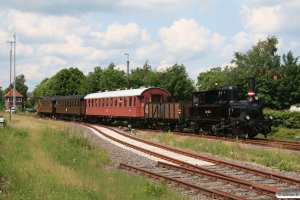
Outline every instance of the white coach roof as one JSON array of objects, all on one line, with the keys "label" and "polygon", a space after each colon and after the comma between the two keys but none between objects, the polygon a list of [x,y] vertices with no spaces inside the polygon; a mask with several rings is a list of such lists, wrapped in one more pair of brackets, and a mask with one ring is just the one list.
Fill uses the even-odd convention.
[{"label": "white coach roof", "polygon": [[[125,90],[111,91],[95,93],[90,94],[84,97],[86,98],[83,99],[88,99],[105,98],[121,97],[132,96],[138,96],[142,95],[143,92],[149,89],[153,89],[151,88],[140,88],[138,89],[129,89]],[[163,88],[162,90],[164,90]]]}]

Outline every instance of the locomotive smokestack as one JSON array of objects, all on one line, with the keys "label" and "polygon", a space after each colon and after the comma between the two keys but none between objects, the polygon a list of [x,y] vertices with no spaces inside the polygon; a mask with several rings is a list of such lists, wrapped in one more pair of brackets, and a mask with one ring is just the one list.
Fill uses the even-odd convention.
[{"label": "locomotive smokestack", "polygon": [[253,77],[249,77],[248,80],[248,96],[255,96],[255,78]]}]

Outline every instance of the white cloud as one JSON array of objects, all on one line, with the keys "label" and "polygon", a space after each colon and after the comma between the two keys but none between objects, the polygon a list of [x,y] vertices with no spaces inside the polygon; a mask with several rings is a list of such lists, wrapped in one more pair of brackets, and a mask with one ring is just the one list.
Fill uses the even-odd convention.
[{"label": "white cloud", "polygon": [[273,33],[277,31],[281,28],[282,21],[281,20],[280,14],[281,10],[281,6],[267,7],[252,8],[250,9],[247,7],[243,6],[242,9],[242,13],[245,17],[245,27],[247,31],[257,33]]},{"label": "white cloud", "polygon": [[161,58],[163,54],[161,47],[161,45],[157,43],[153,43],[155,44],[146,45],[141,47],[137,49],[135,55],[135,59],[143,61],[150,59],[151,60],[156,60]]},{"label": "white cloud", "polygon": [[300,26],[298,25],[300,20],[299,10],[300,8],[300,0],[291,0],[287,1],[283,0],[260,0],[252,1],[243,1],[241,8],[241,14],[244,19],[244,26],[247,32],[259,33],[270,34],[275,34],[277,35],[282,34],[292,36],[292,35],[297,36],[300,32]]},{"label": "white cloud", "polygon": [[167,51],[175,56],[191,57],[187,54],[194,54],[195,52],[208,51],[212,49],[218,48],[223,42],[224,38],[218,34],[213,32],[205,27],[201,26],[193,19],[181,19],[174,22],[171,27],[164,27],[160,29],[159,34],[162,43]]},{"label": "white cloud", "polygon": [[150,39],[150,35],[147,30],[147,29],[140,28],[136,23],[129,23],[125,25],[119,24],[113,24],[109,25],[105,33],[98,32],[94,32],[93,31],[92,36],[96,37],[101,43],[103,47],[120,47],[135,45],[140,42],[148,42]]}]

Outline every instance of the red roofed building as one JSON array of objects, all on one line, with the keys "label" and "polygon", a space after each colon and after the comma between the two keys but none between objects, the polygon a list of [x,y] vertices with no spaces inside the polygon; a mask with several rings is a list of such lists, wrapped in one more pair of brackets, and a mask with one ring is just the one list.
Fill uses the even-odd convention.
[{"label": "red roofed building", "polygon": [[[11,89],[5,96],[5,105],[6,109],[10,109],[10,106],[12,109],[13,105],[13,89]],[[23,95],[19,92],[17,90],[15,91],[16,101],[16,108],[21,108],[19,109],[23,108]]]}]

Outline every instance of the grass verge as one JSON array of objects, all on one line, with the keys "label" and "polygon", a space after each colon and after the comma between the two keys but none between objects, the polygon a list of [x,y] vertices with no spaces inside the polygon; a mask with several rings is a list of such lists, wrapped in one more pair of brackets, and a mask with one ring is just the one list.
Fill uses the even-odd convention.
[{"label": "grass verge", "polygon": [[[280,126],[278,127],[272,127],[272,130],[270,134],[268,134],[268,138],[271,139],[287,141],[299,141],[300,139],[300,129],[290,129]],[[260,134],[256,137],[259,138],[264,138],[264,136]]]},{"label": "grass verge", "polygon": [[234,143],[230,142],[219,141],[202,138],[198,138],[182,136],[174,135],[170,133],[158,134],[147,132],[138,133],[138,135],[144,138],[156,141],[165,144],[177,147],[184,149],[191,150],[198,152],[203,152],[231,159],[256,163],[268,167],[273,167],[284,171],[293,172],[300,172],[300,154],[297,152],[292,152],[280,149],[265,149],[258,147],[246,145],[239,143],[238,141]]},{"label": "grass verge", "polygon": [[166,184],[162,183],[152,183],[143,177],[131,175],[119,170],[115,170],[110,167],[111,161],[106,151],[101,150],[89,144],[88,140],[80,136],[76,133],[67,125],[61,122],[37,119],[30,117],[14,115],[12,123],[0,131],[0,199],[188,199],[168,188]]}]

